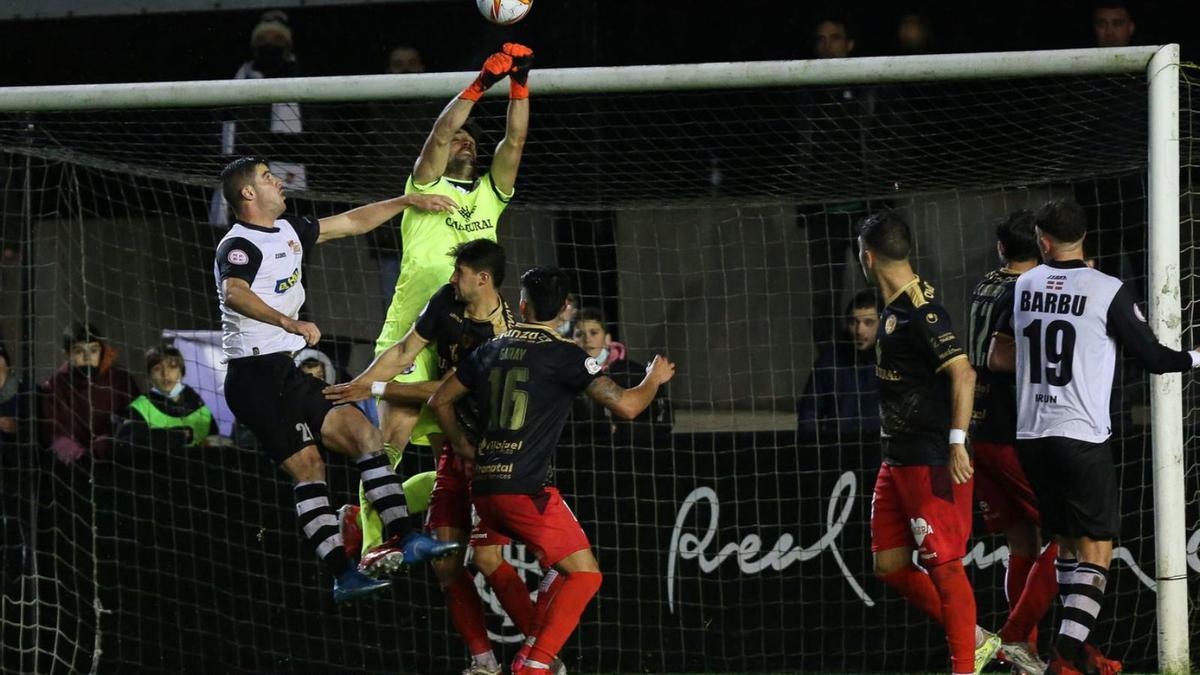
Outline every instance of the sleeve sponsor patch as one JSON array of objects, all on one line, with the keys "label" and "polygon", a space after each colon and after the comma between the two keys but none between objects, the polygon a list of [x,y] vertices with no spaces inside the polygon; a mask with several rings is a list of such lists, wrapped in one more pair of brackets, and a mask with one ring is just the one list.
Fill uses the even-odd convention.
[{"label": "sleeve sponsor patch", "polygon": [[585,368],[589,374],[594,375],[598,374],[603,367],[598,363],[594,357],[587,357],[584,362]]},{"label": "sleeve sponsor patch", "polygon": [[247,253],[240,249],[233,249],[228,252],[227,257],[228,262],[235,265],[245,265],[249,263],[250,259]]}]

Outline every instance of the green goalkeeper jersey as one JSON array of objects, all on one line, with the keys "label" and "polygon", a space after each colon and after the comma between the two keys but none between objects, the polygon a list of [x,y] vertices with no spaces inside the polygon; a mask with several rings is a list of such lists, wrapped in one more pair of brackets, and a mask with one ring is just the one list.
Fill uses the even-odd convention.
[{"label": "green goalkeeper jersey", "polygon": [[453,258],[448,255],[455,246],[463,242],[484,238],[495,241],[498,219],[513,195],[502,193],[494,184],[489,173],[474,181],[455,180],[444,176],[428,184],[416,185],[410,175],[406,183],[405,194],[436,194],[448,196],[458,205],[454,212],[424,212],[411,208],[404,211],[401,224],[403,253],[397,285],[376,345],[377,355],[404,337],[431,296],[448,281],[454,269]]}]

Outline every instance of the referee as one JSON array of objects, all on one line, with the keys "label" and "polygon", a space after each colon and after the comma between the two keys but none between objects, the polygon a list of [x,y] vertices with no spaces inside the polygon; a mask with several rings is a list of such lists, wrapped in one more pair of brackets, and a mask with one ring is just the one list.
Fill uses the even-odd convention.
[{"label": "referee", "polygon": [[1013,288],[1013,318],[1007,327],[1001,326],[993,347],[999,359],[1015,365],[1017,394],[1017,447],[1019,458],[1038,499],[1044,529],[1058,540],[1059,586],[1065,605],[1049,673],[1089,672],[1097,651],[1084,646],[1098,615],[1112,555],[1112,543],[1119,530],[1117,483],[1109,442],[1111,434],[1110,399],[1118,344],[1147,371],[1155,373],[1184,372],[1200,364],[1200,352],[1173,351],[1158,342],[1135,303],[1131,287],[1118,279],[1090,268],[1084,261],[1083,248],[1086,220],[1082,207],[1070,201],[1053,201],[1040,208],[1034,219],[1043,263],[1020,276]]},{"label": "referee", "polygon": [[383,517],[393,555],[411,564],[454,552],[460,545],[440,542],[410,529],[401,483],[382,453],[382,433],[353,405],[334,406],[322,396],[323,382],[301,372],[294,364],[291,353],[320,341],[318,326],[297,318],[306,296],[302,281],[302,262],[315,244],[371,231],[410,206],[431,212],[452,209],[455,202],[441,195],[410,195],[370,204],[324,219],[281,217],[285,209],[284,186],[260,157],[243,157],[228,164],[221,174],[223,192],[236,220],[217,248],[214,266],[223,331],[222,346],[228,365],[224,394],[235,417],[253,431],[266,451],[293,480],[296,507],[303,535],[334,577],[333,594],[338,603],[391,585],[365,576],[349,563],[342,545],[319,447],[323,446],[353,458],[360,471],[367,498]]}]

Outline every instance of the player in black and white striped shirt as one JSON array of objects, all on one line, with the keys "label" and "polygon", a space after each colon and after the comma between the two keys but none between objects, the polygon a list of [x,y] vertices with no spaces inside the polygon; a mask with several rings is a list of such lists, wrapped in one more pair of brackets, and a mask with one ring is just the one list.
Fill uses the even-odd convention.
[{"label": "player in black and white striped shirt", "polygon": [[228,364],[224,396],[236,418],[253,431],[267,452],[295,482],[294,496],[302,532],[334,577],[334,600],[344,601],[388,586],[390,582],[371,580],[349,564],[343,548],[325,474],[320,445],[355,459],[369,500],[384,519],[389,542],[406,562],[417,562],[452,553],[460,546],[437,541],[410,528],[401,482],[385,459],[381,432],[353,405],[334,406],[321,394],[325,383],[301,372],[293,363],[292,353],[321,339],[317,325],[297,318],[305,297],[301,263],[316,243],[369,232],[410,206],[429,211],[451,210],[456,204],[445,196],[411,195],[374,203],[324,219],[282,217],[285,207],[284,186],[260,158],[247,157],[233,161],[221,172],[223,193],[237,221],[217,247],[214,265],[223,328],[223,348]]},{"label": "player in black and white striped shirt", "polygon": [[1059,544],[1059,583],[1065,606],[1049,673],[1091,672],[1084,646],[1098,615],[1112,555],[1112,543],[1119,530],[1117,482],[1108,441],[1111,435],[1110,401],[1118,344],[1148,371],[1155,373],[1184,372],[1200,365],[1200,352],[1174,351],[1159,343],[1136,306],[1131,288],[1118,279],[1090,268],[1084,261],[1083,248],[1086,220],[1082,208],[1070,201],[1049,202],[1036,213],[1035,224],[1044,263],[1021,275],[1015,285],[1011,325],[1002,328],[992,347],[996,364],[1015,361],[1017,396],[1017,447],[1022,465],[1037,495],[1043,526]]}]

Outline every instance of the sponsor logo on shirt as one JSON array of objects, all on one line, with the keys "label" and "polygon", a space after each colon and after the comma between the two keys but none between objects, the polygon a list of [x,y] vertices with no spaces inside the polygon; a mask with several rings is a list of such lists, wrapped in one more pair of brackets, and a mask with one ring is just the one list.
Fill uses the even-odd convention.
[{"label": "sponsor logo on shirt", "polygon": [[460,222],[452,217],[445,218],[445,225],[459,231],[468,232],[474,232],[495,229],[491,219],[485,219],[478,221]]},{"label": "sponsor logo on shirt", "polygon": [[300,279],[300,271],[298,267],[296,267],[290,276],[284,279],[277,280],[275,285],[274,292],[278,294],[284,293],[290,289],[298,283]]},{"label": "sponsor logo on shirt", "polygon": [[1048,275],[1046,282],[1046,289],[1051,290],[1058,291],[1064,288],[1066,277],[1065,275]]}]

